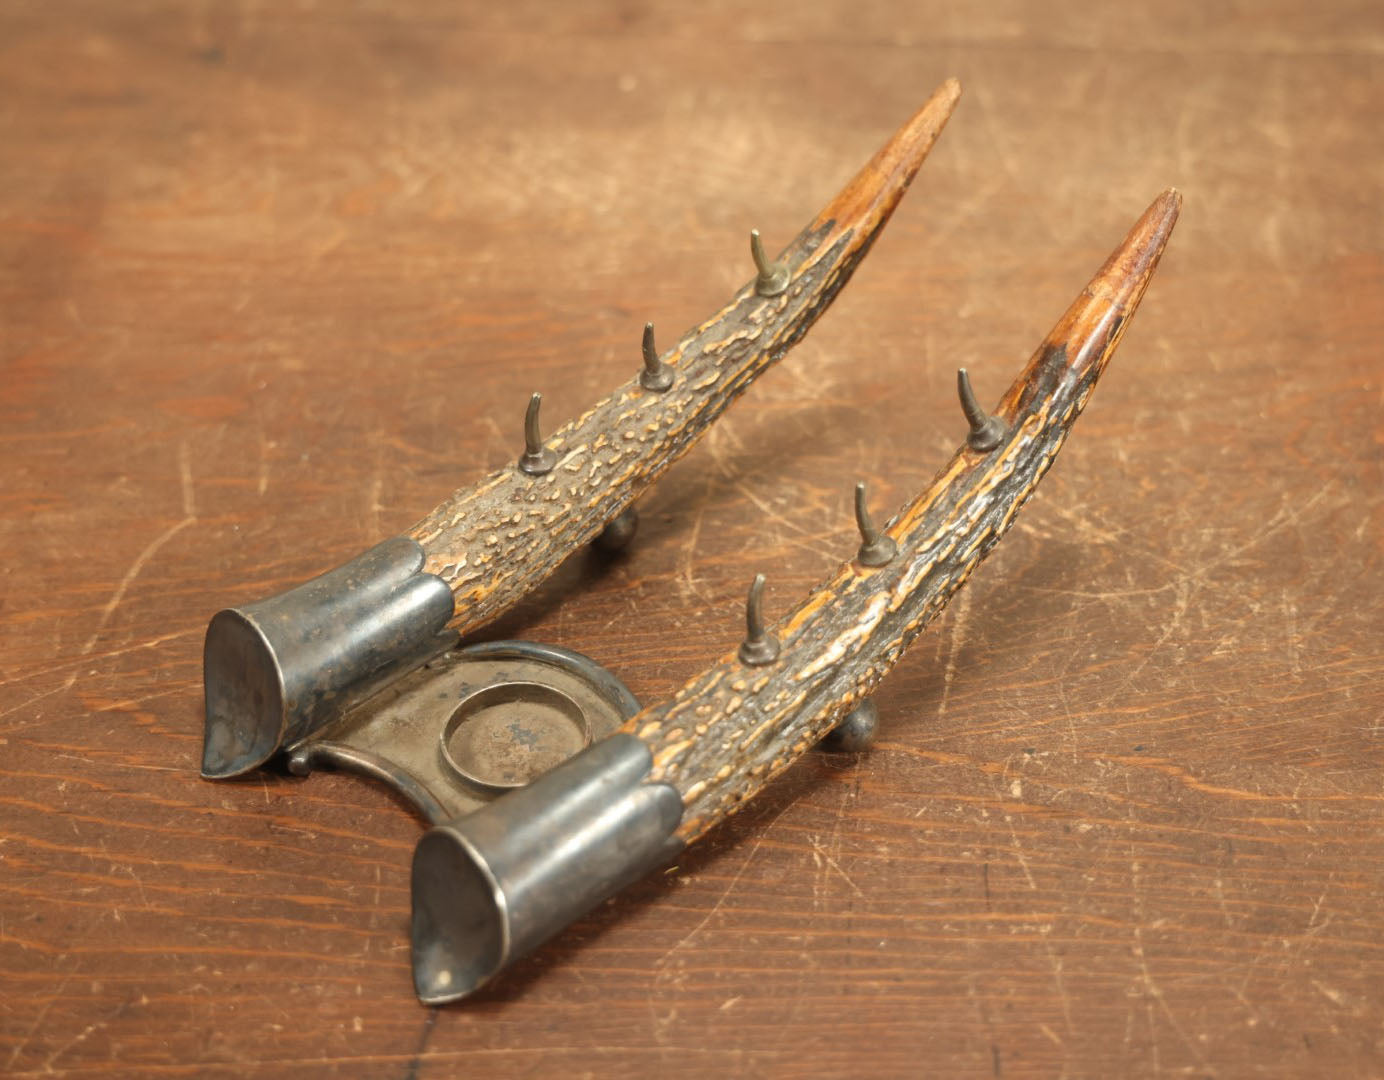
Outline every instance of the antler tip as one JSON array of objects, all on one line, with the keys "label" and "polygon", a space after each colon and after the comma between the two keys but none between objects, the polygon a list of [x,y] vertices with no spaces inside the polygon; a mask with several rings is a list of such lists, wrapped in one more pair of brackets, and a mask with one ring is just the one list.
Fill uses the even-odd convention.
[{"label": "antler tip", "polygon": [[1180,214],[1183,198],[1181,191],[1175,187],[1169,187],[1159,194],[1148,206],[1127,237],[1124,247],[1160,253]]}]

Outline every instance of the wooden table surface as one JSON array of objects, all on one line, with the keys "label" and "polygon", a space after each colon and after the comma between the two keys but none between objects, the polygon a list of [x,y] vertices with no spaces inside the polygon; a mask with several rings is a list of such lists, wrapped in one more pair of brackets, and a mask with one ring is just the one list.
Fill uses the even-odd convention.
[{"label": "wooden table surface", "polygon": [[[443,3],[437,0],[207,4],[10,1],[0,15],[0,1070],[19,1076],[1334,1076],[1384,1073],[1384,422],[1383,10],[1376,0],[954,5],[835,0],[801,4]],[[446,494],[515,456],[527,394],[541,388],[548,417],[570,417],[630,375],[646,318],[673,334],[713,312],[748,275],[747,230],[784,244],[946,75],[963,80],[963,101],[896,218],[831,313],[643,502],[644,527],[629,556],[606,566],[583,555],[488,633],[580,648],[621,675],[643,701],[667,696],[737,640],[746,581],[767,570],[769,610],[783,611],[853,549],[849,487],[867,477],[879,507],[895,506],[928,480],[960,438],[953,372],[967,364],[984,396],[998,393],[1149,200],[1170,183],[1185,192],[1184,215],[1136,322],[1066,451],[1012,534],[881,691],[882,741],[860,759],[809,757],[665,874],[636,885],[467,1004],[427,1011],[413,998],[407,954],[408,863],[421,823],[383,789],[341,774],[200,781],[200,637],[212,611],[287,587],[407,527]]]}]

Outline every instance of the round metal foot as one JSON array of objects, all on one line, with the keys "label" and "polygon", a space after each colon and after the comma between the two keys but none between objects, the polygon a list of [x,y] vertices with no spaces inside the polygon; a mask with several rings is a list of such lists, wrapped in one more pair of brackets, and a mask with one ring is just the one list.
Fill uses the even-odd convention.
[{"label": "round metal foot", "polygon": [[840,752],[857,753],[868,749],[874,744],[879,722],[879,714],[873,700],[867,699],[846,715],[834,729],[819,742],[819,749],[829,752]]},{"label": "round metal foot", "polygon": [[629,506],[609,522],[593,542],[597,549],[606,553],[614,553],[623,550],[633,539],[637,531],[639,520],[637,509],[633,506]]}]

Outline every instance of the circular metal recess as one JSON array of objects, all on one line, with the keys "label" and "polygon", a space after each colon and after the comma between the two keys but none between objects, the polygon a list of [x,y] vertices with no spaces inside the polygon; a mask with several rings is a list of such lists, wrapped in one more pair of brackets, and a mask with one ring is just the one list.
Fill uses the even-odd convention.
[{"label": "circular metal recess", "polygon": [[521,787],[592,743],[591,729],[582,707],[568,695],[545,683],[516,681],[489,684],[465,695],[453,711],[442,732],[439,749],[446,764],[460,777],[482,788],[498,791]]},{"label": "circular metal recess", "polygon": [[329,726],[288,750],[289,768],[302,774],[319,765],[330,765],[383,780],[410,801],[434,824],[471,812],[506,791],[520,787],[581,750],[618,730],[641,706],[618,678],[585,655],[559,647],[519,641],[497,641],[451,650],[406,675]]}]

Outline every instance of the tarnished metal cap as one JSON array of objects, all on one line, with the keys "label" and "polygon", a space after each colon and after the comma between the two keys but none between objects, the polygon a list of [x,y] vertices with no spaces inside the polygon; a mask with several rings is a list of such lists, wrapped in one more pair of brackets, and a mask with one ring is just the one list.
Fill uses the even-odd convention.
[{"label": "tarnished metal cap", "polygon": [[422,573],[425,555],[415,540],[396,538],[381,543],[350,562],[289,591],[245,607],[220,611],[210,621],[204,647],[205,722],[202,776],[222,779],[248,771],[397,677],[454,643],[457,635],[445,631],[453,612],[452,593],[438,576]]},{"label": "tarnished metal cap", "polygon": [[653,762],[648,747],[633,735],[618,733],[599,742],[523,788],[513,790],[475,812],[427,831],[415,850],[412,871],[412,957],[416,993],[425,1004],[439,1004],[464,997],[615,892],[671,858],[683,845],[674,833],[682,819],[682,800],[672,785],[647,780]]}]

